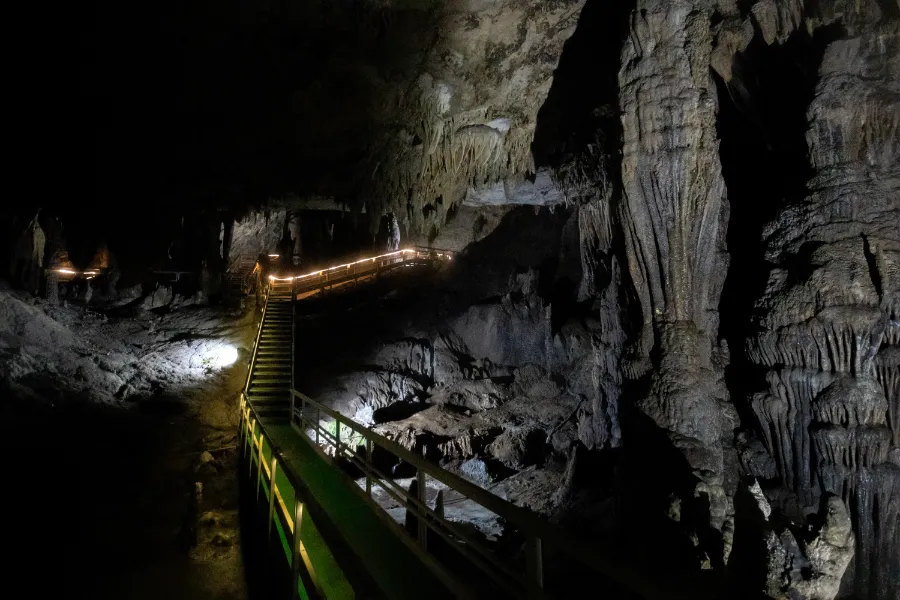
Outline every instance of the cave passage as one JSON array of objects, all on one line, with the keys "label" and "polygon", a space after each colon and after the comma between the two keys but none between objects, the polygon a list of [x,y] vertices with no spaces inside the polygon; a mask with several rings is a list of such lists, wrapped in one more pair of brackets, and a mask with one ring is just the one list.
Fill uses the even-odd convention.
[{"label": "cave passage", "polygon": [[808,123],[806,111],[812,98],[824,47],[835,34],[834,29],[818,31],[813,37],[804,32],[795,32],[785,44],[769,46],[757,35],[746,50],[735,57],[732,78],[726,82],[717,74],[713,74],[718,94],[717,132],[720,141],[719,152],[731,210],[727,239],[727,246],[731,262],[720,302],[720,337],[728,342],[731,358],[728,381],[733,393],[746,397],[764,385],[760,371],[746,359],[743,345],[749,334],[753,306],[764,290],[769,268],[763,256],[762,228],[782,207],[802,200],[806,193],[806,182],[811,175],[806,138]]}]

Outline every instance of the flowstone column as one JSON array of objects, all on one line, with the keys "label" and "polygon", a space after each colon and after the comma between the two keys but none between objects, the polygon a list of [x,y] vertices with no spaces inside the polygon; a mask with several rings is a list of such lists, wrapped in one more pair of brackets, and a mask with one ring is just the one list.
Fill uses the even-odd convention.
[{"label": "flowstone column", "polygon": [[621,210],[629,269],[641,306],[644,324],[626,365],[626,375],[635,380],[652,369],[649,389],[637,409],[665,432],[671,446],[680,453],[688,469],[686,486],[693,487],[693,498],[680,498],[681,502],[708,503],[708,525],[721,531],[731,507],[724,489],[722,438],[732,433],[721,368],[713,363],[718,324],[718,304],[728,265],[724,245],[727,220],[727,203],[716,138],[716,92],[709,68],[712,45],[709,16],[690,1],[640,0],[632,14],[629,35],[623,48],[619,81],[624,139],[622,170],[624,196]]}]

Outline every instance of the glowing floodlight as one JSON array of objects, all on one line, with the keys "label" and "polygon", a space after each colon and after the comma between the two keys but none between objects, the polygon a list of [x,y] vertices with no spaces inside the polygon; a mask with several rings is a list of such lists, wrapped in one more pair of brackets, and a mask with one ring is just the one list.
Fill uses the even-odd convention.
[{"label": "glowing floodlight", "polygon": [[214,348],[209,351],[207,358],[209,366],[216,368],[222,368],[227,367],[235,363],[238,358],[238,349],[228,344],[224,344]]}]

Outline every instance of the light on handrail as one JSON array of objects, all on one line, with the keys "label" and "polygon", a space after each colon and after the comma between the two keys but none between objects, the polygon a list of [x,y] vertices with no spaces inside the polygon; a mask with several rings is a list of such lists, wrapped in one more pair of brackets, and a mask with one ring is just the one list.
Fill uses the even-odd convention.
[{"label": "light on handrail", "polygon": [[416,254],[417,250],[408,248],[373,257],[361,259],[356,261],[292,277],[284,277],[280,278],[274,275],[270,275],[269,278],[272,281],[284,281],[299,280],[315,276],[320,276],[325,273],[342,269],[366,262],[374,262],[380,259],[384,259],[400,255],[411,253]]}]

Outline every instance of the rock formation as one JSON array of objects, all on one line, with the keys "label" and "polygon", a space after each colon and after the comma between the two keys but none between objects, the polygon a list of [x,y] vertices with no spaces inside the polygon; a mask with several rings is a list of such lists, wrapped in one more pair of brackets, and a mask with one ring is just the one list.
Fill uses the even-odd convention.
[{"label": "rock formation", "polygon": [[900,472],[889,457],[897,442],[897,328],[900,252],[900,122],[900,63],[896,60],[900,42],[896,21],[872,22],[864,14],[844,20],[846,35],[825,47],[814,98],[807,112],[810,125],[807,135],[812,176],[807,184],[808,194],[802,201],[785,207],[765,231],[766,259],[771,266],[764,295],[757,303],[756,334],[747,343],[752,362],[767,367],[770,390],[755,397],[752,404],[784,484],[796,493],[798,508],[810,507],[825,492],[841,496],[851,509],[858,540],[851,581],[844,584],[859,598],[893,598],[898,596],[898,511]]},{"label": "rock formation", "polygon": [[[463,461],[473,478],[489,480],[487,465],[522,474],[552,456],[566,464],[565,490],[543,504],[605,536],[626,522],[630,541],[621,552],[697,579],[709,576],[778,598],[896,600],[900,595],[900,82],[900,4],[895,0],[421,0],[367,0],[283,3],[270,0],[239,6],[219,3],[207,36],[193,36],[199,12],[171,29],[192,61],[184,95],[192,103],[158,133],[136,128],[151,139],[178,135],[180,168],[147,180],[143,195],[175,193],[160,213],[119,228],[122,179],[142,180],[138,166],[115,177],[129,153],[103,167],[105,187],[115,187],[115,209],[91,215],[68,202],[42,213],[47,249],[33,233],[2,249],[11,271],[76,264],[102,228],[125,280],[125,264],[206,266],[207,298],[214,295],[223,271],[268,251],[303,256],[304,266],[358,250],[358,237],[384,248],[395,216],[401,244],[425,242],[461,250],[433,296],[377,340],[357,340],[360,365],[340,354],[317,393],[340,409],[441,460]],[[147,309],[178,305],[175,288],[159,288],[145,299]],[[210,69],[210,47],[241,54],[230,69]],[[592,509],[578,515],[580,486],[601,489]],[[17,241],[34,211],[3,224]],[[182,195],[196,200],[196,210],[180,211]],[[219,124],[245,112],[232,133]],[[223,100],[210,82],[233,87]],[[47,295],[55,297],[58,287],[51,272]],[[206,104],[222,108],[198,118]]]},{"label": "rock formation", "polygon": [[[842,597],[896,598],[900,551],[897,544],[898,434],[898,296],[900,235],[898,10],[891,2],[817,3],[765,0],[750,3],[638,0],[631,8],[611,9],[600,17],[613,23],[624,15],[624,32],[611,25],[604,37],[618,53],[601,59],[595,70],[606,91],[597,92],[594,130],[577,132],[583,141],[548,159],[560,199],[574,202],[580,250],[579,299],[592,307],[581,327],[589,342],[572,351],[575,361],[559,362],[542,353],[541,365],[568,375],[591,373],[580,390],[590,402],[578,437],[596,450],[629,444],[621,425],[626,402],[664,434],[668,445],[685,463],[677,501],[708,511],[696,523],[700,555],[713,566],[728,561],[738,476],[745,474],[778,478],[763,485],[777,509],[799,522],[817,506],[823,494],[834,494],[848,507],[856,534],[854,558],[846,575],[847,551],[836,561],[819,557],[830,583],[817,589],[797,584],[797,597],[834,597],[840,580]],[[550,90],[548,76],[577,17],[602,14],[592,3],[551,3],[546,8],[497,2],[465,10],[448,2],[433,14],[440,40],[423,51],[424,60],[390,120],[394,125],[371,172],[374,184],[364,194],[373,213],[394,209],[415,230],[439,229],[455,203],[535,202],[552,194],[515,192],[517,177],[542,177],[542,163],[532,164],[522,138],[540,140],[533,130],[537,104]],[[771,219],[760,231],[730,218],[729,183],[723,172],[717,131],[724,101],[750,113],[764,101],[750,79],[759,48],[781,48],[804,36],[816,51],[803,58],[812,80],[811,98],[787,99],[805,105],[806,167],[790,174],[801,186],[779,189],[777,177],[762,202]],[[722,293],[732,256],[740,250],[739,268],[767,273],[751,314],[732,307]],[[726,369],[763,367],[765,376],[739,373],[757,393],[736,393],[727,387]],[[742,321],[750,332],[726,345],[720,324],[723,301],[731,319]],[[506,364],[517,362],[490,338],[472,353]],[[726,244],[729,228],[738,228],[751,246],[739,250]],[[562,53],[554,85],[567,75],[566,52],[575,52],[577,31]],[[567,319],[561,298],[549,303],[550,321]],[[548,345],[563,344],[565,330],[549,327]],[[532,56],[536,39],[550,66]],[[762,241],[761,253],[753,254],[754,238]],[[752,202],[735,188],[739,202]]]}]

